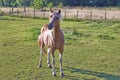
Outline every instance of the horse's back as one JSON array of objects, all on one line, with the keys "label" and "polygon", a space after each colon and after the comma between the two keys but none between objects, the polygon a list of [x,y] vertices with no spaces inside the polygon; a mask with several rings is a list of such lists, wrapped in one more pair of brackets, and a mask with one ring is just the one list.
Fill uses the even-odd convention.
[{"label": "horse's back", "polygon": [[41,35],[44,31],[48,30],[48,24],[44,25],[41,29]]}]

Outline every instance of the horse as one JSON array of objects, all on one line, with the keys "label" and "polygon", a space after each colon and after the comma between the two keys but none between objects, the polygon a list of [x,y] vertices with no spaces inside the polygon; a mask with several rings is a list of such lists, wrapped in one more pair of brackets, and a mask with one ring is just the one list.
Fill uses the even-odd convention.
[{"label": "horse", "polygon": [[[38,40],[40,48],[40,58],[38,67],[40,67],[38,68],[42,67],[42,58],[43,52],[47,54],[47,63],[49,68],[52,68],[52,74],[55,78],[56,74],[55,65],[55,61],[54,57],[55,58],[54,54],[55,50],[58,50],[59,51],[59,55],[60,69],[60,76],[63,77],[64,75],[62,67],[62,57],[64,49],[64,35],[60,27],[61,14],[61,10],[60,9],[57,11],[50,10],[51,12],[49,16],[49,24],[44,25],[41,29],[41,33],[38,38]],[[51,67],[50,59],[50,55],[51,53],[52,61],[52,65]],[[45,47],[46,45],[48,49],[46,52]]]}]

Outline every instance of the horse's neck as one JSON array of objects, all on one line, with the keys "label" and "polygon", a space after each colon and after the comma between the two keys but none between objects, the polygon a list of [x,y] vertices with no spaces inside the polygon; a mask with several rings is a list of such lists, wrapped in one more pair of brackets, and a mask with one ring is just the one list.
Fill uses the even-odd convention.
[{"label": "horse's neck", "polygon": [[60,33],[60,24],[58,23],[59,24],[55,25],[53,31],[56,38]]}]

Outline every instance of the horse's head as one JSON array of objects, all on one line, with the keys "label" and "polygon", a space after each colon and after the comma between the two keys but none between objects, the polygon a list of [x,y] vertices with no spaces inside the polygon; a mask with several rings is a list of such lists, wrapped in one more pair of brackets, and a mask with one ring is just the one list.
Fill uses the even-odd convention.
[{"label": "horse's head", "polygon": [[56,12],[55,13],[52,9],[51,12],[49,16],[49,23],[50,21],[48,28],[51,30],[54,26],[58,26],[61,19],[61,10],[59,10]]}]

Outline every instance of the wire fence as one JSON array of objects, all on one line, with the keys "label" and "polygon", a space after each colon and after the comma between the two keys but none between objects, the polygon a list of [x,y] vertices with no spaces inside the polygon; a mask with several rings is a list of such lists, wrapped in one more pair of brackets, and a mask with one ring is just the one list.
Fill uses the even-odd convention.
[{"label": "wire fence", "polygon": [[[89,10],[83,9],[84,10],[80,9],[62,9],[62,13],[63,19],[72,19],[79,20],[83,19],[92,20],[103,20],[105,21],[110,20],[114,21],[112,20],[118,20],[116,21],[120,20],[120,11],[118,10],[105,10],[93,9]],[[0,8],[0,12],[1,10],[4,14],[5,15],[11,16],[22,17],[26,17],[41,18],[48,18],[50,13],[49,11],[42,11],[38,9],[32,8],[27,8],[23,7],[25,8]]]}]

